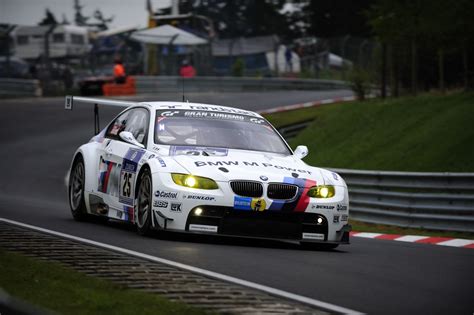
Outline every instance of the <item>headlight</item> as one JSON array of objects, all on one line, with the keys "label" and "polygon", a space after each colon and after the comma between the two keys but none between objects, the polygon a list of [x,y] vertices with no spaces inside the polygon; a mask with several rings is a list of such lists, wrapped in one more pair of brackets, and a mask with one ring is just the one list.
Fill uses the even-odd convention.
[{"label": "headlight", "polygon": [[201,177],[188,174],[186,174],[172,173],[171,175],[173,180],[175,184],[186,187],[191,188],[202,189],[206,189],[210,190],[214,189],[218,189],[218,187],[217,183],[213,180],[209,178]]},{"label": "headlight", "polygon": [[334,196],[335,194],[335,188],[334,186],[326,185],[320,185],[318,186],[314,186],[310,188],[307,194],[309,196],[315,198],[330,198]]}]

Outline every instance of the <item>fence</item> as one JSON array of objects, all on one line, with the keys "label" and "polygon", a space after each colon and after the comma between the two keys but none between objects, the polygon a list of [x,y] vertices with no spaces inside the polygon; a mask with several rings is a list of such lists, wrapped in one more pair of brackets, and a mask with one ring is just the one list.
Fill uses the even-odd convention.
[{"label": "fence", "polygon": [[412,227],[458,231],[474,232],[474,173],[431,173],[370,171],[339,169],[332,169],[345,179],[349,189],[351,218],[366,222]]},{"label": "fence", "polygon": [[0,78],[0,97],[27,96],[42,96],[42,90],[40,86],[40,82],[37,80],[24,79],[4,78]]},{"label": "fence", "polygon": [[137,94],[143,94],[165,92],[181,92],[184,83],[184,88],[185,92],[231,92],[253,91],[276,90],[317,90],[340,89],[351,89],[346,82],[333,80],[301,79],[277,78],[262,78],[240,77],[207,77],[183,78],[176,76],[135,76],[136,84]]}]

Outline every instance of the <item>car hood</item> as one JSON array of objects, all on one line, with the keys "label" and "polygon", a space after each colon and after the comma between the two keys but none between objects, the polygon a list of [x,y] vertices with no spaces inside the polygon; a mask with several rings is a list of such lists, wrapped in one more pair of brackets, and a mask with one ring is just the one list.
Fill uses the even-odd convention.
[{"label": "car hood", "polygon": [[190,155],[180,155],[170,156],[191,174],[211,178],[218,181],[241,180],[249,180],[275,182],[283,182],[285,177],[295,178],[310,179],[316,181],[319,185],[325,182],[321,169],[309,166],[299,159],[293,156],[284,156],[268,153],[238,150],[228,150],[225,156],[205,156],[201,154],[196,156]]}]

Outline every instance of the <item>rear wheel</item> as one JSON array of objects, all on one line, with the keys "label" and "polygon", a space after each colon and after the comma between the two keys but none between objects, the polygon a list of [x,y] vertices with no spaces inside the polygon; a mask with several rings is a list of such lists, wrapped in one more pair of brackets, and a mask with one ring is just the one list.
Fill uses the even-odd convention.
[{"label": "rear wheel", "polygon": [[84,221],[87,217],[87,213],[84,196],[85,178],[85,170],[84,163],[82,157],[78,157],[73,165],[69,180],[69,202],[73,218],[78,221]]},{"label": "rear wheel", "polygon": [[136,220],[137,232],[141,235],[149,235],[151,231],[152,201],[152,183],[151,176],[149,170],[144,170],[140,178],[139,183],[137,198],[136,209]]}]

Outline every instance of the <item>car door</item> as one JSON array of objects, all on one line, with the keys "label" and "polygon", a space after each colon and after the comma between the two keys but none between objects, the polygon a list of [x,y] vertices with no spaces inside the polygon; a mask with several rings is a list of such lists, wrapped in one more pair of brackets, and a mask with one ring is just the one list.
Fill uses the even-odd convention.
[{"label": "car door", "polygon": [[120,138],[120,132],[125,131],[131,132],[138,142],[145,145],[149,119],[149,113],[147,109],[143,108],[133,108],[123,113],[114,120],[107,129],[103,149],[100,155],[99,176],[99,189],[105,202],[109,207],[109,216],[122,220],[133,221],[133,210],[135,194],[135,181],[137,174],[139,162],[146,150],[133,144],[127,142]]}]

